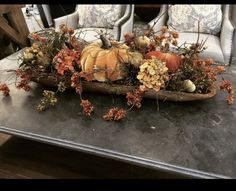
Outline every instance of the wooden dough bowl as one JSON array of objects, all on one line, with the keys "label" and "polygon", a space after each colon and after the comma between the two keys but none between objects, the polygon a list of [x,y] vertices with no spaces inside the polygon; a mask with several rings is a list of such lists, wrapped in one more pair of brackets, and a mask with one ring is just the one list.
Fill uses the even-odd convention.
[{"label": "wooden dough bowl", "polygon": [[[216,87],[213,87],[210,92],[210,93],[205,94],[193,93],[180,92],[176,92],[161,90],[158,92],[151,90],[145,93],[144,97],[154,99],[166,100],[170,101],[181,102],[187,101],[202,100],[211,98],[215,96],[216,94]],[[82,81],[82,87],[84,92],[92,92],[110,94],[122,95],[126,95],[127,92],[134,90],[134,86],[130,86],[115,84],[110,84],[99,82],[92,82]],[[51,79],[49,75],[44,75],[39,78],[40,77],[34,77],[33,76],[32,81],[39,83],[46,86],[55,87],[59,80],[59,79],[52,78]]]}]

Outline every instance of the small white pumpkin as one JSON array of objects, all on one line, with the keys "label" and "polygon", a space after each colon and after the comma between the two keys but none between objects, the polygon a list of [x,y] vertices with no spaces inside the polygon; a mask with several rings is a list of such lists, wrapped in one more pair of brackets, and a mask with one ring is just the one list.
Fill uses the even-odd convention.
[{"label": "small white pumpkin", "polygon": [[148,47],[150,45],[151,41],[147,36],[140,36],[135,39],[135,44],[136,44],[138,48],[142,49]]},{"label": "small white pumpkin", "polygon": [[185,90],[186,91],[191,93],[195,91],[196,90],[196,86],[195,85],[192,81],[188,79],[189,80],[184,80],[183,85],[183,86]]}]

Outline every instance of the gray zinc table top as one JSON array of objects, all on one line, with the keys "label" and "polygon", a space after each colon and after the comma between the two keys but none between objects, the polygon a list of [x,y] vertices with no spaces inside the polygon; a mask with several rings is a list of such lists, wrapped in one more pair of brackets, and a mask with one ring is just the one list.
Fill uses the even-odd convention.
[{"label": "gray zinc table top", "polygon": [[[120,96],[97,94],[84,94],[84,98],[88,98],[95,106],[95,112],[91,118],[83,117],[79,104],[79,99],[73,91],[68,91],[59,97],[59,101],[56,107],[50,109],[45,112],[40,113],[35,110],[36,105],[39,103],[43,89],[48,89],[37,84],[33,83],[33,90],[29,92],[25,92],[15,88],[11,84],[11,96],[6,97],[0,96],[0,132],[11,134],[68,148],[91,153],[148,167],[161,171],[179,174],[183,174],[190,177],[211,178],[236,178],[236,109],[235,104],[228,106],[225,100],[225,93],[219,92],[215,97],[208,100],[184,103],[166,102],[159,101],[159,112],[157,109],[157,104],[156,100],[145,99],[142,104],[142,108],[138,110],[134,110],[130,112],[125,120],[121,122],[106,122],[101,117],[111,106],[126,107],[125,96]],[[2,72],[3,69],[12,69],[17,67],[16,57],[20,54],[16,53],[0,61],[0,82],[10,73]],[[236,81],[236,67],[232,66],[228,68],[224,78],[231,79],[235,87]]]}]

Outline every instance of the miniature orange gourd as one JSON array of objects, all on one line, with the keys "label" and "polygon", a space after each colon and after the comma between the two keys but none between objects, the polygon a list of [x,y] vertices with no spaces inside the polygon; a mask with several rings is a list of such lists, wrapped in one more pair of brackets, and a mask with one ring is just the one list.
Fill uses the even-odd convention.
[{"label": "miniature orange gourd", "polygon": [[148,58],[155,57],[155,58],[164,62],[166,62],[166,65],[169,71],[174,72],[180,68],[181,64],[181,57],[173,53],[166,53],[158,51],[152,51],[146,54],[147,59]]}]

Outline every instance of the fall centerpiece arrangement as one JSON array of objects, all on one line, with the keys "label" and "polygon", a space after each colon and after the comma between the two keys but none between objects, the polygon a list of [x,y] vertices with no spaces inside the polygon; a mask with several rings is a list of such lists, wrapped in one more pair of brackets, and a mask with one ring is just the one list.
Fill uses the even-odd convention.
[{"label": "fall centerpiece arrangement", "polygon": [[[18,69],[14,71],[17,77],[15,84],[17,88],[27,91],[31,90],[30,83],[33,81],[49,86],[56,86],[55,91],[48,90],[44,90],[40,102],[36,107],[38,111],[44,111],[58,102],[58,94],[62,93],[67,89],[74,89],[81,101],[80,105],[83,111],[86,116],[91,116],[96,109],[90,101],[83,98],[82,91],[87,91],[126,95],[128,109],[113,106],[101,117],[105,120],[110,121],[114,120],[118,121],[126,117],[127,113],[134,108],[141,108],[141,104],[143,97],[174,101],[188,101],[205,99],[215,96],[217,87],[228,93],[227,98],[227,103],[232,104],[234,100],[234,94],[232,85],[230,81],[223,79],[220,85],[216,83],[218,75],[224,71],[224,66],[214,66],[214,62],[211,58],[203,59],[198,55],[206,49],[205,42],[199,42],[188,44],[187,42],[182,45],[178,46],[178,33],[175,31],[171,31],[165,26],[158,32],[153,32],[152,27],[141,36],[137,36],[132,33],[128,33],[124,34],[125,42],[119,42],[113,39],[108,39],[105,34],[101,33],[98,41],[92,43],[88,43],[77,37],[76,32],[72,29],[68,28],[62,24],[58,33],[52,27],[45,37],[36,33],[30,35],[34,40],[32,46],[24,50],[21,57],[22,61]],[[0,89],[6,97],[10,91],[6,82],[0,82]]]}]

